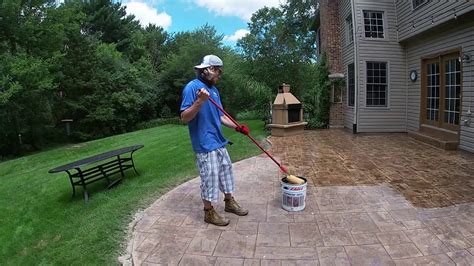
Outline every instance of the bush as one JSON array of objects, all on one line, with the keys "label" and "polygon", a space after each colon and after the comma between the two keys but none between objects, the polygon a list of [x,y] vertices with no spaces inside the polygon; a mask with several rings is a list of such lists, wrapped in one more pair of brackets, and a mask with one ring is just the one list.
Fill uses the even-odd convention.
[{"label": "bush", "polygon": [[184,125],[183,121],[182,123],[179,117],[172,117],[170,118],[160,118],[144,122],[140,123],[137,125],[137,129],[144,129],[151,128],[163,125],[170,124],[180,125]]},{"label": "bush", "polygon": [[259,120],[264,118],[263,113],[262,115],[261,111],[253,110],[249,110],[251,111],[244,111],[237,114],[236,117],[237,120]]},{"label": "bush", "polygon": [[330,99],[330,90],[331,84],[328,77],[329,71],[326,64],[325,58],[323,55],[313,69],[314,73],[314,85],[307,90],[303,96],[303,106],[304,110],[308,115],[308,128],[327,128],[329,123]]}]

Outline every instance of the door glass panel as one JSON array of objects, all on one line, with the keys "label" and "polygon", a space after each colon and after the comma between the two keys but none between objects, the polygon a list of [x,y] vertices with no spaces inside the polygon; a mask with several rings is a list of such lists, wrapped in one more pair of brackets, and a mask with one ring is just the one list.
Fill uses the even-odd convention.
[{"label": "door glass panel", "polygon": [[440,95],[439,91],[440,91],[439,67],[439,63],[435,63],[427,64],[427,90],[426,119],[432,121],[438,121],[439,117],[439,103]]},{"label": "door glass panel", "polygon": [[455,125],[459,125],[460,103],[461,84],[460,75],[460,63],[458,59],[451,59],[446,61],[445,62],[445,98],[444,123]]}]

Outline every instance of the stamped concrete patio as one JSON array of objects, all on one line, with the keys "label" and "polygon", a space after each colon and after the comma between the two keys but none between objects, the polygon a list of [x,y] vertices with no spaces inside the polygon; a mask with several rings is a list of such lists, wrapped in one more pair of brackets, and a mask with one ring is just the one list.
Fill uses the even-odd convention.
[{"label": "stamped concrete patio", "polygon": [[[281,138],[270,137],[271,151],[282,160],[292,174],[303,175],[309,178],[305,211],[288,213],[281,208],[280,172],[268,157],[259,156],[235,163],[234,168],[238,190],[235,197],[250,210],[249,216],[241,217],[224,213],[232,221],[227,228],[204,224],[198,177],[172,190],[150,206],[133,225],[132,235],[128,248],[133,264],[142,265],[166,264],[171,265],[395,265],[474,265],[474,155],[460,152],[448,152],[436,149],[401,134],[353,135],[341,130],[325,130],[321,131],[306,131],[303,135]],[[223,202],[219,202],[216,209],[223,214]]]}]

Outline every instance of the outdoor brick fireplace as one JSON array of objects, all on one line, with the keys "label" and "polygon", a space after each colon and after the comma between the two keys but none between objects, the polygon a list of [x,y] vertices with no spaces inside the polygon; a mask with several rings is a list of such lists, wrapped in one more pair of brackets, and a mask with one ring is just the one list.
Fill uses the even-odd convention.
[{"label": "outdoor brick fireplace", "polygon": [[272,106],[272,123],[268,125],[271,129],[271,134],[274,136],[288,136],[302,133],[307,123],[303,121],[303,111],[301,102],[292,94],[290,92],[290,85],[286,84],[282,84],[279,88],[278,93],[276,97]]}]

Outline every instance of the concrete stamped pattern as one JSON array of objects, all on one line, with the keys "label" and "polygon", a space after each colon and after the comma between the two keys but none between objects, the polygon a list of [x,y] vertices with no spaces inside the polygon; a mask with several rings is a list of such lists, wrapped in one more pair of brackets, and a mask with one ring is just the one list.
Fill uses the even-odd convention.
[{"label": "concrete stamped pattern", "polygon": [[272,143],[271,152],[279,158],[292,174],[305,176],[309,179],[305,211],[287,212],[281,208],[280,174],[274,163],[263,155],[234,163],[237,189],[235,196],[239,203],[251,210],[248,216],[240,217],[224,212],[222,194],[216,210],[231,220],[227,228],[204,224],[198,177],[183,184],[163,196],[148,208],[134,226],[128,249],[135,265],[421,265],[474,265],[474,155],[460,152],[447,152],[433,148],[401,134],[353,135],[342,130],[305,131],[302,135],[281,138],[269,137]]}]

